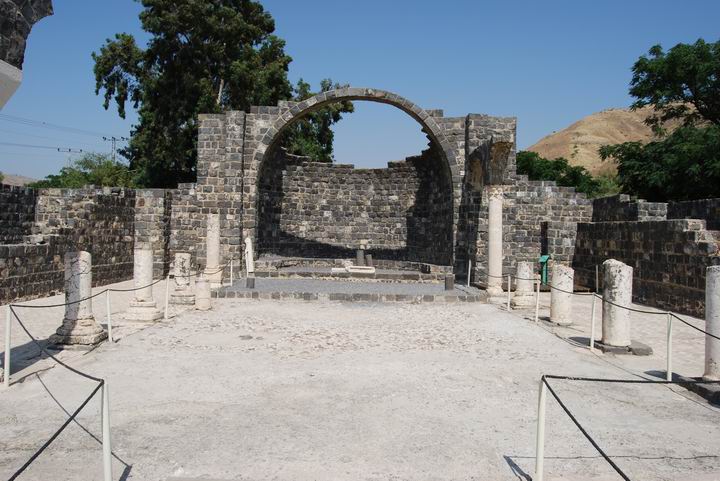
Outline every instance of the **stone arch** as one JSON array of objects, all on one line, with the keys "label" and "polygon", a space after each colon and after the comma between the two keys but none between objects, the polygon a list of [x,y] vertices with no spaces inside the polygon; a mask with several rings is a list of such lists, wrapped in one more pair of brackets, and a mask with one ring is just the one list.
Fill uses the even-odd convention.
[{"label": "stone arch", "polygon": [[401,96],[383,90],[367,88],[343,88],[322,93],[300,102],[288,104],[287,110],[283,111],[264,134],[258,146],[255,157],[258,166],[261,166],[266,152],[280,135],[293,121],[317,110],[328,104],[343,101],[354,101],[358,100],[369,101],[391,105],[405,112],[418,122],[429,137],[442,152],[450,173],[451,178],[459,175],[460,168],[455,152],[444,133],[431,115],[425,110]]},{"label": "stone arch", "polygon": [[[258,173],[254,180],[253,191],[257,194],[263,165],[266,160],[266,154],[270,155],[276,143],[285,129],[298,119],[323,107],[328,104],[343,101],[369,101],[391,105],[401,110],[418,122],[439,154],[448,181],[451,210],[452,247],[457,227],[457,213],[459,192],[461,188],[460,183],[462,173],[461,163],[452,144],[448,139],[443,129],[429,112],[397,94],[382,90],[369,88],[343,88],[322,93],[300,102],[281,102],[276,118],[272,119],[268,126],[262,130],[257,138],[257,143],[253,159],[254,171]],[[256,217],[259,210],[260,195],[254,195],[252,210]],[[258,220],[257,216],[252,223],[254,228],[253,238],[257,239]],[[454,260],[454,246],[451,254],[450,265]]]}]

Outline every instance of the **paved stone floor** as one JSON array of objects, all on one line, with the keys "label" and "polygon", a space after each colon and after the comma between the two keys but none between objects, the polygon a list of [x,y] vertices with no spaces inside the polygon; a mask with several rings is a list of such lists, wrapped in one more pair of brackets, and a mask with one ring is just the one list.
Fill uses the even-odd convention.
[{"label": "paved stone floor", "polygon": [[[239,480],[424,479],[529,480],[533,470],[537,387],[541,373],[630,378],[658,364],[660,359],[596,355],[565,339],[582,335],[582,329],[551,332],[554,328],[522,318],[526,311],[508,313],[495,306],[479,304],[382,304],[319,302],[214,300],[213,312],[182,312],[170,322],[146,327],[120,325],[120,341],[67,359],[73,366],[110,380],[113,430],[116,479],[161,480],[177,478]],[[591,385],[574,382],[555,382],[556,389],[584,425],[633,480],[708,480],[720,478],[720,411],[680,388],[628,385]],[[60,404],[70,411],[92,390],[92,384],[57,366],[29,377],[0,394],[0,478],[6,478],[66,419]],[[581,435],[556,404],[548,400],[546,480],[612,480],[618,478]],[[93,480],[101,476],[101,446],[77,425],[72,425],[32,466],[22,479]],[[99,436],[99,399],[78,420],[90,432]],[[48,319],[37,313],[31,323],[41,333],[60,323],[61,312]],[[642,320],[637,323],[638,339],[653,345],[654,325],[648,324],[645,340]],[[688,338],[687,345],[696,361],[701,350]]]},{"label": "paved stone floor", "polygon": [[[365,282],[356,280],[350,282],[310,278],[304,279],[256,278],[254,290],[260,292],[299,292],[353,294],[393,294],[421,296],[426,295],[449,295],[480,294],[480,290],[473,287],[467,287],[457,284],[452,291],[445,291],[444,284],[436,283],[426,283],[408,282],[388,283],[372,281]],[[249,290],[245,288],[245,279],[240,279],[231,286],[224,289],[245,292]]]}]

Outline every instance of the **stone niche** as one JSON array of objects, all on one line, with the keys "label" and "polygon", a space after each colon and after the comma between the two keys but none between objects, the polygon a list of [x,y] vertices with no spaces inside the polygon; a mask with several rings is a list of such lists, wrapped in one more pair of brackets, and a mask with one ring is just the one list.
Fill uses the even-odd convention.
[{"label": "stone niche", "polygon": [[452,264],[452,184],[441,156],[432,147],[418,155],[398,162],[389,162],[387,168],[357,169],[350,165],[315,162],[308,158],[290,155],[280,148],[274,148],[268,155],[259,174],[259,215],[258,246],[259,254],[320,258],[352,258],[356,249],[366,249],[375,259],[420,262],[448,266]]}]

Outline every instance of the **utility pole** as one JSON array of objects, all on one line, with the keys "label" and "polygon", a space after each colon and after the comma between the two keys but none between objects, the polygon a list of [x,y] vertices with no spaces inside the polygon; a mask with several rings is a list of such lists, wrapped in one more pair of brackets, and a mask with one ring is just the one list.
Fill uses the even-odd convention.
[{"label": "utility pole", "polygon": [[130,138],[122,137],[117,137],[113,136],[111,137],[103,137],[104,142],[105,141],[110,141],[112,145],[112,159],[114,163],[116,160],[116,145],[118,141],[128,141],[129,139]]}]

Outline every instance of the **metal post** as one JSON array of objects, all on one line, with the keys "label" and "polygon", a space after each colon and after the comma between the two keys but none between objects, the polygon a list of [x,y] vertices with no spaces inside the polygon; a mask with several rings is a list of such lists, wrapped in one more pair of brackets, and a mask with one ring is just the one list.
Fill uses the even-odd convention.
[{"label": "metal post", "polygon": [[169,274],[166,278],[165,300],[164,313],[164,320],[168,320],[169,303],[170,291],[170,276]]},{"label": "metal post", "polygon": [[108,334],[108,339],[110,343],[114,343],[112,331],[111,314],[110,294],[110,290],[106,289],[105,293],[106,301],[106,319]]},{"label": "metal post", "polygon": [[543,481],[544,472],[544,448],[545,426],[546,391],[546,386],[544,381],[541,377],[538,400],[538,415],[536,437],[536,459],[535,476],[533,479],[536,481]]},{"label": "metal post", "polygon": [[536,280],[536,290],[535,311],[535,323],[538,323],[539,319],[539,307],[540,287],[540,280]]},{"label": "metal post", "polygon": [[5,341],[4,364],[3,363],[4,371],[4,384],[5,388],[9,388],[10,384],[11,362],[11,330],[12,318],[11,320],[12,312],[9,304],[7,308],[5,330]]},{"label": "metal post", "polygon": [[598,293],[599,293],[599,267],[596,263],[595,270],[595,292]]},{"label": "metal post", "polygon": [[507,275],[507,311],[511,311],[510,303],[511,305],[511,275]]},{"label": "metal post", "polygon": [[667,312],[667,340],[666,344],[667,352],[666,358],[667,362],[666,371],[666,381],[672,381],[672,316],[670,312]]},{"label": "metal post", "polygon": [[592,306],[590,332],[590,338],[589,342],[590,350],[594,352],[595,346],[594,347],[595,342],[594,336],[595,330],[595,324],[596,320],[595,313],[595,308],[597,296],[594,292],[592,295],[593,300],[592,301]]},{"label": "metal post", "polygon": [[234,281],[234,260],[232,257],[230,260],[230,286],[232,286]]},{"label": "metal post", "polygon": [[104,381],[102,391],[102,437],[103,461],[104,481],[112,481],[112,451],[111,446],[110,423],[109,396],[109,389],[107,381]]}]

